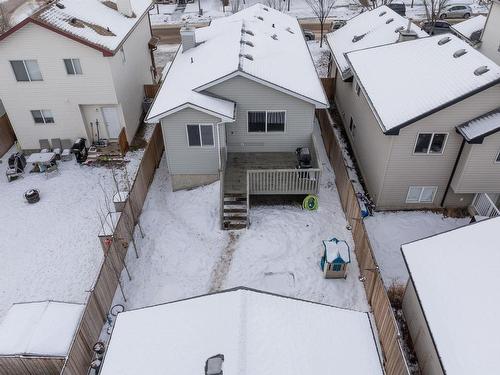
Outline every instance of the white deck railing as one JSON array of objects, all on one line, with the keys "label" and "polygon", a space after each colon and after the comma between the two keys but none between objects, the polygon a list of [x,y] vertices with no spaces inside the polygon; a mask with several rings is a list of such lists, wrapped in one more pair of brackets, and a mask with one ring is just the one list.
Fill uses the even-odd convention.
[{"label": "white deck railing", "polygon": [[487,193],[479,193],[475,195],[472,204],[472,206],[477,214],[477,215],[481,216],[490,217],[495,217],[500,216],[500,211],[492,200]]},{"label": "white deck railing", "polygon": [[317,194],[319,190],[319,186],[321,173],[321,169],[268,169],[264,170],[247,170],[247,185],[249,194],[259,195],[270,194]]}]

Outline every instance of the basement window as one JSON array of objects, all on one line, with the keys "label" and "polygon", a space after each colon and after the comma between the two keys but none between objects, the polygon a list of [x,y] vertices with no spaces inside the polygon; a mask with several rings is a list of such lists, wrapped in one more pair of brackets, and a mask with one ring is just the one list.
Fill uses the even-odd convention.
[{"label": "basement window", "polygon": [[406,203],[433,203],[438,187],[436,186],[410,186],[407,195],[406,199]]},{"label": "basement window", "polygon": [[414,154],[442,154],[444,150],[448,134],[446,133],[421,133],[418,134],[414,149]]}]

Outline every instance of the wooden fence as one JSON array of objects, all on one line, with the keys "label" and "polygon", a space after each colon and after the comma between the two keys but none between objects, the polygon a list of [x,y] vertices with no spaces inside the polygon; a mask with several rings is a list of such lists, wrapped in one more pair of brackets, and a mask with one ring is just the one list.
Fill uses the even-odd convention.
[{"label": "wooden fence", "polygon": [[2,116],[0,116],[0,158],[11,148],[15,141],[15,135],[8,117],[6,113]]},{"label": "wooden fence", "polygon": [[109,236],[110,242],[106,242],[104,260],[95,283],[90,292],[79,326],[75,335],[67,358],[61,373],[65,375],[83,375],[87,373],[93,355],[92,347],[97,342],[104,324],[118,286],[118,280],[124,267],[125,258],[136,225],[156,169],[159,165],[164,148],[163,138],[160,125],[157,125],[146,148],[136,176],[123,210],[116,224],[114,233]]},{"label": "wooden fence", "polygon": [[347,219],[351,226],[355,247],[355,251],[367,297],[372,309],[380,340],[382,351],[384,367],[388,375],[409,375],[409,370],[401,346],[398,326],[380,273],[372,249],[361,215],[361,211],[355,191],[351,182],[344,162],[342,150],[333,131],[332,123],[326,110],[317,110],[317,115],[320,125],[323,140],[328,157],[335,173],[335,180],[343,209]]},{"label": "wooden fence", "polygon": [[321,78],[321,81],[326,94],[328,99],[330,102],[334,100],[335,92],[335,79],[333,78]]}]

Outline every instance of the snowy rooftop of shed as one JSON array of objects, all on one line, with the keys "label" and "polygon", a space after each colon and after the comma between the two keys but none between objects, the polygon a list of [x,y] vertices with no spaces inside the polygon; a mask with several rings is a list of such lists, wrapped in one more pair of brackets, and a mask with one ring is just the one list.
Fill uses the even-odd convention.
[{"label": "snowy rooftop of shed", "polygon": [[[500,67],[461,39],[451,34],[430,37],[348,53],[347,58],[382,128],[385,133],[397,133],[399,129],[473,94],[492,86],[500,81]],[[478,75],[477,69],[485,65],[489,71]]]},{"label": "snowy rooftop of shed", "polygon": [[[352,51],[398,42],[400,28],[407,28],[409,21],[384,5],[369,11],[364,12],[347,21],[346,25],[331,33],[327,34],[326,38],[331,50],[338,68],[344,79],[350,76],[349,70],[350,68],[344,54]],[[428,35],[418,27],[412,23],[411,30],[416,32],[419,37],[424,37]]]},{"label": "snowy rooftop of shed", "polygon": [[337,241],[339,242],[331,241],[323,241],[324,245],[326,249],[326,258],[327,262],[332,263],[336,259],[340,257],[344,262],[349,263],[350,261],[350,252],[348,244],[344,241]]},{"label": "snowy rooftop of shed", "polygon": [[[483,221],[411,243],[402,245],[402,251],[428,324],[446,373],[450,375],[493,374],[498,371],[498,355],[500,348],[498,339],[492,332],[500,332],[500,322],[498,318],[500,303],[498,296],[500,253],[499,243],[500,217]],[[471,257],[480,261],[471,263]]]},{"label": "snowy rooftop of shed", "polygon": [[60,0],[43,8],[38,12],[34,14],[31,18],[56,29],[64,33],[91,44],[112,52],[117,48],[128,35],[151,5],[152,0],[130,0],[132,9],[134,13],[134,17],[127,17],[118,11],[116,5],[116,1],[106,0]]},{"label": "snowy rooftop of shed", "polygon": [[118,315],[100,375],[134,375],[139,373],[189,375],[204,373],[205,360],[217,354],[224,354],[223,374],[309,374],[332,373],[328,368],[334,366],[334,373],[356,375],[383,375],[368,314],[240,288],[233,290],[122,313]]},{"label": "snowy rooftop of shed", "polygon": [[500,108],[499,108],[489,113],[484,115],[483,115],[457,127],[459,131],[467,141],[472,141],[481,139],[486,136],[494,133],[500,130]]},{"label": "snowy rooftop of shed", "polygon": [[484,15],[479,15],[458,23],[451,26],[452,29],[466,38],[472,40],[478,41],[480,39],[472,38],[473,34],[479,32],[483,30],[487,19]]},{"label": "snowy rooftop of shed", "polygon": [[230,122],[234,118],[235,102],[202,93],[204,89],[234,76],[240,75],[311,102],[320,107],[327,107],[327,101],[299,24],[295,18],[260,4],[256,4],[233,15],[213,20],[210,26],[195,29],[196,46],[185,51],[179,49],[167,73],[164,81],[148,115],[148,122],[154,122],[171,113],[188,106],[203,110]]},{"label": "snowy rooftop of shed", "polygon": [[68,354],[72,340],[79,323],[80,317],[84,309],[84,305],[78,304],[48,301],[40,302],[18,303],[12,305],[0,326],[0,355],[28,355],[64,357]]}]

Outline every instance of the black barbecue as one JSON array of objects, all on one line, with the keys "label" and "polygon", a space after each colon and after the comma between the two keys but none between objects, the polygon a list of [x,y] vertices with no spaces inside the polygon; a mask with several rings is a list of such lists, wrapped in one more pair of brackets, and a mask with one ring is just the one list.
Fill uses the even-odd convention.
[{"label": "black barbecue", "polygon": [[297,164],[297,168],[300,169],[307,169],[312,168],[312,159],[311,154],[309,148],[305,147],[301,147],[303,148],[297,148],[296,150]]},{"label": "black barbecue", "polygon": [[88,153],[88,149],[86,146],[86,139],[84,138],[78,138],[73,145],[71,149],[71,152],[75,154],[76,159],[78,163],[83,163],[87,159]]}]

